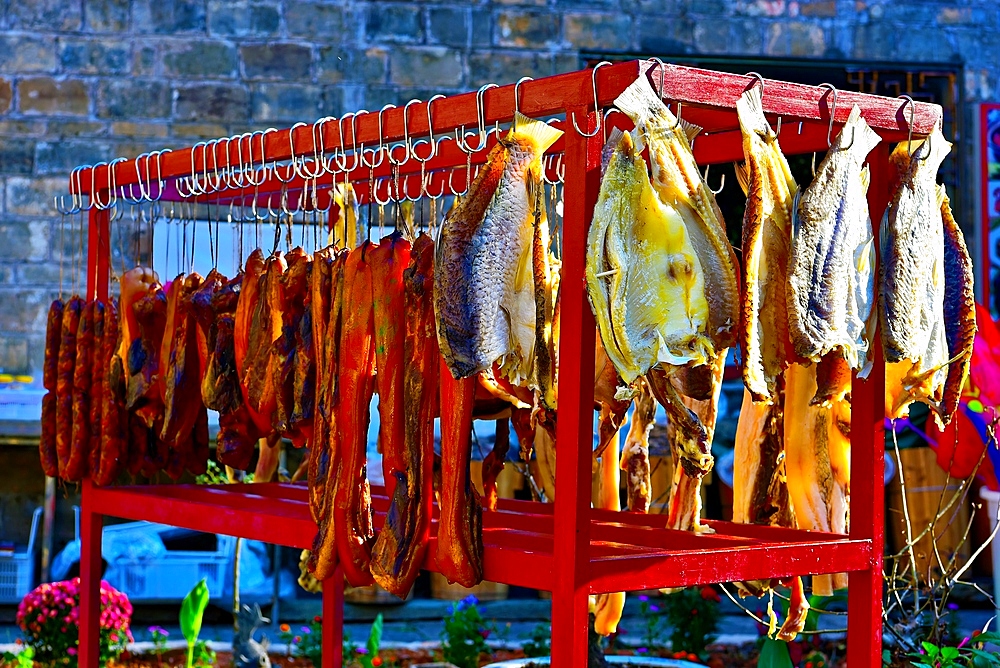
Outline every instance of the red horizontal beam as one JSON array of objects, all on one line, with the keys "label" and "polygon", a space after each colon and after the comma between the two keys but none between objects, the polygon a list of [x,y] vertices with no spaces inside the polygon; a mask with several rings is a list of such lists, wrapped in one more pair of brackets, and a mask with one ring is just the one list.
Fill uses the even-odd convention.
[{"label": "red horizontal beam", "polygon": [[831,543],[796,544],[767,544],[751,547],[638,555],[591,559],[589,583],[590,592],[595,594],[619,591],[681,587],[693,585],[775,578],[784,578],[793,576],[863,570],[871,567],[870,541],[843,541]]},{"label": "red horizontal beam", "polygon": [[[114,184],[118,187],[133,185],[151,177],[170,180],[192,174],[192,157],[195,169],[252,162],[287,160],[293,156],[314,155],[321,147],[326,153],[341,147],[372,147],[402,141],[407,134],[413,140],[429,136],[428,101],[410,106],[389,108],[383,113],[373,112],[278,130],[237,141],[222,141],[206,152],[204,145],[164,153],[159,160],[121,162],[115,166]],[[708,135],[737,129],[734,105],[739,96],[756,78],[667,64],[662,76],[664,99],[683,104],[682,116],[704,127]],[[476,129],[481,115],[487,126],[511,120],[515,107],[515,84],[485,90],[481,96],[472,92],[434,100],[430,110],[435,134],[449,133],[457,128]],[[590,69],[526,82],[518,90],[520,110],[528,116],[543,118],[563,113],[569,106],[591,106],[595,96]],[[785,123],[829,123],[834,98],[828,89],[765,79],[763,101],[765,112],[776,118],[781,115]],[[897,99],[838,90],[834,121],[837,126],[845,122],[853,104],[860,105],[869,124],[887,141],[901,141],[908,135],[910,107]],[[596,74],[598,106],[607,107],[642,72],[648,72],[655,88],[660,86],[660,70],[651,61],[633,61],[601,67]],[[82,170],[70,185],[71,192],[107,191],[112,185],[107,165]],[[912,105],[914,136],[928,135],[942,113],[939,105],[917,102]],[[699,162],[715,162],[715,155]]]}]

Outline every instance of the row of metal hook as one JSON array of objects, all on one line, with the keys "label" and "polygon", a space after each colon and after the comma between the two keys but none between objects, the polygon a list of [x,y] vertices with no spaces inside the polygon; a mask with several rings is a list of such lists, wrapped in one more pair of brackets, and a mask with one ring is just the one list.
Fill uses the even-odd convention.
[{"label": "row of metal hook", "polygon": [[[435,196],[429,192],[430,172],[425,171],[427,163],[439,154],[442,142],[450,140],[468,157],[488,146],[489,134],[501,132],[499,121],[489,128],[485,111],[485,92],[498,85],[490,82],[476,92],[477,123],[475,132],[467,132],[465,126],[455,129],[454,133],[434,137],[433,102],[446,96],[436,94],[426,102],[427,138],[414,139],[410,131],[410,107],[424,102],[412,99],[403,106],[403,141],[387,145],[383,136],[383,114],[397,105],[387,104],[377,114],[379,144],[367,149],[364,142],[357,144],[357,117],[373,113],[363,109],[345,114],[340,120],[329,116],[317,120],[311,125],[312,151],[297,154],[294,145],[295,131],[310,124],[300,122],[288,129],[289,157],[286,165],[273,160],[268,164],[266,153],[266,136],[281,131],[272,128],[196,143],[191,150],[190,175],[178,178],[174,185],[180,197],[187,198],[246,188],[256,189],[273,178],[283,184],[291,183],[296,177],[315,184],[320,177],[346,175],[364,166],[372,172],[387,160],[397,174],[400,166],[412,160],[421,164],[420,191],[417,198],[425,196],[434,198],[444,196],[444,188]],[[60,213],[71,214],[95,207],[100,210],[115,206],[120,198],[128,203],[151,202],[161,198],[166,185],[162,175],[162,157],[171,151],[164,149],[142,154],[134,159],[137,183],[119,187],[116,181],[116,166],[128,160],[119,157],[110,163],[77,167],[71,174],[71,202],[67,207],[64,196],[55,197],[55,207]],[[607,116],[618,110],[611,108],[597,116],[596,126],[590,131],[581,130],[574,113],[569,115],[575,130],[584,137],[592,137],[602,130],[607,137]],[[824,83],[819,87],[829,89],[832,95],[827,136],[827,147],[832,146],[832,133],[836,115],[838,90],[832,84]],[[108,200],[103,202],[96,187],[96,169],[107,165],[109,176]],[[328,153],[325,144],[325,124],[337,121],[339,144]],[[547,169],[552,167],[551,160],[558,159],[555,169],[558,178],[549,181],[546,168],[542,175],[550,185],[563,180],[562,154],[547,157]],[[612,64],[603,60],[591,70],[594,109],[600,109],[597,79],[599,68]],[[515,120],[520,108],[520,86],[533,78],[524,76],[514,84]],[[902,95],[909,108],[908,149],[912,138],[914,103],[912,96]],[[89,167],[91,171],[90,196],[85,204],[81,173]],[[659,67],[661,95],[664,88],[666,65],[659,58],[650,58]],[[755,71],[746,76],[755,77],[763,90],[764,78]],[[677,102],[677,124],[681,123],[682,103]],[[234,142],[237,164],[229,164]],[[451,194],[459,194],[451,183],[454,167],[448,181]],[[344,136],[348,118],[350,122],[349,137]],[[470,138],[475,138],[476,146],[471,146]],[[404,198],[414,201],[407,191]],[[776,128],[780,134],[780,117]],[[352,146],[347,149],[347,138]]]}]

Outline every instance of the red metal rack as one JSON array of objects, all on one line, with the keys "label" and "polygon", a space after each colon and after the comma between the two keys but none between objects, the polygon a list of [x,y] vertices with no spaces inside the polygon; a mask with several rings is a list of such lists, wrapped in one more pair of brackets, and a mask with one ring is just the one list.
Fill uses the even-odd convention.
[{"label": "red metal rack", "polygon": [[[565,179],[562,284],[557,478],[560,492],[554,504],[502,500],[497,511],[484,513],[485,577],[494,581],[552,591],[552,664],[559,668],[587,665],[588,596],[593,593],[849,571],[848,663],[853,667],[881,665],[883,517],[883,416],[884,370],[880,346],[875,345],[875,370],[867,381],[853,380],[852,517],[849,536],[710,521],[714,535],[696,535],[663,528],[662,517],[591,509],[591,468],[595,327],[584,286],[585,241],[600,182],[601,112],[638,76],[648,76],[667,102],[682,104],[684,118],[705,128],[694,149],[701,165],[742,160],[742,142],[735,111],[735,101],[757,78],[634,61],[485,90],[372,113],[209,143],[151,158],[76,170],[70,180],[71,193],[90,195],[87,298],[107,297],[109,284],[109,209],[115,190],[155,181],[160,199],[179,201],[178,180],[236,165],[298,159],[311,166],[328,151],[399,142],[434,134],[510,121],[516,108],[529,116],[575,118],[583,134],[564,121],[565,135],[550,151],[562,153]],[[146,520],[303,548],[310,548],[314,530],[303,486],[276,483],[211,487],[184,485],[96,487],[87,479],[83,484],[81,528],[82,607],[80,661],[87,668],[97,666],[101,530],[104,515]],[[871,183],[868,194],[872,220],[879,221],[889,199],[888,165],[889,143],[927,135],[942,116],[939,106],[764,79],[763,104],[771,119],[782,118],[780,141],[785,154],[825,151],[830,128],[843,124],[855,103],[884,141],[870,153]],[[451,142],[441,142],[439,153],[423,165],[410,159],[397,166],[394,178],[417,189],[424,177],[440,185],[447,169],[461,170],[484,159],[485,150],[469,158]],[[324,589],[324,666],[341,666],[342,578],[334,577]],[[294,195],[304,184],[290,169],[282,180],[271,176],[256,187],[230,188],[197,199],[265,202],[282,188]],[[363,202],[369,195],[370,168],[361,165],[348,174]],[[376,488],[372,500],[379,527],[389,502]],[[372,170],[377,178],[389,177],[392,168],[387,160]],[[326,175],[317,186],[328,191],[332,180]],[[620,113],[606,120],[628,123]],[[436,568],[430,556],[424,568]]]}]

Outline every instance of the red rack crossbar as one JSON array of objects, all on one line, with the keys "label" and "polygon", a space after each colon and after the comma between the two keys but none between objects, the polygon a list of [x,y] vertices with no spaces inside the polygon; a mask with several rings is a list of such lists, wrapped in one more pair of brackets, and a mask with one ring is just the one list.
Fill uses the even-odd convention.
[{"label": "red rack crossbar", "polygon": [[[585,238],[599,188],[599,157],[603,133],[585,138],[564,121],[567,132],[554,150],[562,153],[565,178],[560,356],[561,386],[557,441],[560,445],[556,474],[560,491],[554,505],[501,501],[498,511],[484,514],[486,579],[552,591],[552,657],[556,668],[579,668],[587,663],[588,596],[592,593],[849,571],[848,661],[852,668],[881,665],[883,517],[883,417],[884,373],[881,346],[875,345],[875,368],[867,381],[853,380],[852,479],[852,516],[849,536],[710,522],[716,534],[701,536],[663,529],[661,517],[593,510],[590,502],[595,326],[584,288]],[[97,666],[101,531],[103,515],[142,519],[299,547],[310,547],[314,530],[302,487],[276,484],[212,487],[186,485],[96,488],[88,479],[83,485],[81,529],[81,666]],[[110,190],[162,178],[168,197],[177,195],[173,180],[191,176],[203,163],[211,170],[239,164],[240,156],[258,165],[291,158],[315,155],[314,134],[327,152],[344,144],[370,147],[428,135],[426,103],[413,106],[404,123],[404,108],[287,129],[259,134],[240,149],[237,139],[165,153],[159,160],[123,162],[75,172],[70,191],[97,194],[98,203],[111,202]],[[764,80],[763,104],[771,119],[782,118],[781,145],[786,154],[825,150],[830,124],[842,125],[854,103],[884,140],[868,157],[872,177],[868,195],[872,220],[880,220],[889,200],[888,142],[927,135],[941,118],[940,106],[839,91],[835,105],[828,89]],[[705,164],[743,159],[734,102],[757,79],[669,65],[663,70],[662,94],[668,101],[682,103],[684,118],[706,128],[694,147],[698,162]],[[597,131],[599,120],[590,70],[526,82],[519,88],[520,108],[528,116],[572,115],[585,132]],[[480,118],[475,92],[435,100],[431,109],[434,133],[510,121],[514,112],[514,85],[485,90]],[[88,298],[108,297],[109,210],[91,207],[88,254]],[[661,72],[647,61],[602,66],[596,74],[598,106],[605,107],[638,76],[645,75],[658,87]],[[324,667],[341,665],[342,578],[336,576],[324,586]],[[467,156],[444,141],[441,154],[425,165],[425,170],[463,169]],[[268,181],[254,190],[223,191],[206,196],[210,201],[268,197],[282,187]],[[362,193],[372,174],[364,168],[349,175]],[[420,165],[403,163],[402,178],[417,178]],[[385,513],[386,499],[375,496],[375,513]],[[286,193],[304,187],[301,181],[285,184]],[[332,181],[321,179],[317,187],[328,190]],[[621,114],[612,114],[613,123],[623,123]],[[388,177],[388,164],[377,175]]]}]

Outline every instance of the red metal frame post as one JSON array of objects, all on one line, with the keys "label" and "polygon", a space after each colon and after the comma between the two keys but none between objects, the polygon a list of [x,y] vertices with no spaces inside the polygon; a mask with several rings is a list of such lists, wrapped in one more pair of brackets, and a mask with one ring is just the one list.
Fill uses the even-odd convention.
[{"label": "red metal frame post", "polygon": [[[585,290],[584,275],[587,231],[599,190],[600,132],[591,138],[583,137],[566,123],[566,170],[564,198],[563,259],[561,290],[561,335],[559,349],[559,368],[561,392],[556,442],[564,445],[557,452],[556,471],[557,492],[554,509],[552,619],[552,667],[557,668],[579,667],[587,665],[590,542],[591,468],[593,433],[593,409],[595,325]],[[565,112],[568,119],[574,114],[585,132],[593,132],[598,122],[598,115],[578,106]]]},{"label": "red metal frame post", "polygon": [[344,577],[342,569],[338,567],[334,574],[327,580],[323,582],[322,607],[323,616],[322,621],[322,668],[339,668],[344,664],[343,649],[344,593]]},{"label": "red metal frame post", "polygon": [[[102,560],[102,538],[103,516],[97,512],[93,512],[91,498],[93,487],[89,478],[82,482],[81,519],[80,592],[79,661],[80,668],[96,668],[99,662],[100,626],[100,591]],[[110,255],[109,232],[109,211],[92,207],[89,212],[88,232],[87,299],[107,299]]]},{"label": "red metal frame post", "polygon": [[[880,334],[877,330],[872,342],[873,369],[867,380],[854,379],[852,386],[851,502],[850,538],[869,540],[871,545],[870,568],[849,573],[847,651],[848,665],[852,667],[880,666],[882,647],[884,516],[884,424],[885,369]],[[869,206],[875,237],[874,248],[879,249],[878,225],[889,202],[889,144],[882,141],[871,153],[868,160],[871,180],[868,192]]]}]

